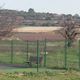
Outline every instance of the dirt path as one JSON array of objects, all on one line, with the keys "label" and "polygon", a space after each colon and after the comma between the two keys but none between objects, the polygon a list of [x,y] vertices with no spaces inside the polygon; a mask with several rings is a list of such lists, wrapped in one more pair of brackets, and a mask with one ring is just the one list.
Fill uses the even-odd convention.
[{"label": "dirt path", "polygon": [[17,68],[24,68],[25,66],[26,65],[18,64],[1,64],[0,62],[0,69],[9,68],[9,67],[12,68],[10,67],[14,68],[12,67]]}]

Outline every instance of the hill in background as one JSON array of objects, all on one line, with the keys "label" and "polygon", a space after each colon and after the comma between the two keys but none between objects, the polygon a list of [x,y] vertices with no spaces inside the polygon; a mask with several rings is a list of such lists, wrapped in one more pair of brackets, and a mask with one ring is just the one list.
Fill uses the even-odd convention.
[{"label": "hill in background", "polygon": [[14,10],[2,9],[0,11],[0,19],[2,15],[3,17],[4,15],[8,16],[8,19],[6,20],[11,21],[12,17],[15,16],[16,18],[15,23],[16,21],[16,24],[20,26],[24,25],[29,26],[61,26],[63,22],[64,21],[70,17],[73,18],[71,19],[77,23],[80,23],[80,16],[77,14],[73,15],[69,14],[63,14],[49,13],[45,13],[35,12],[34,9],[31,8],[27,11],[29,12],[23,11],[18,11]]}]

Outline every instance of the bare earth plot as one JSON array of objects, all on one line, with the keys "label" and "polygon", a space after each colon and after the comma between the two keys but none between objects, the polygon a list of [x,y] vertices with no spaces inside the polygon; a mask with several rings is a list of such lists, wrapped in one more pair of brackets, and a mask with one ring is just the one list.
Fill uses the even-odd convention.
[{"label": "bare earth plot", "polygon": [[39,27],[23,27],[14,29],[13,32],[15,33],[15,37],[16,37],[21,40],[26,40],[24,41],[28,40],[31,41],[31,40],[35,41],[36,40],[45,40],[43,39],[52,40],[63,40],[63,38],[61,34],[57,33],[55,33],[63,27],[41,27],[37,26]]}]

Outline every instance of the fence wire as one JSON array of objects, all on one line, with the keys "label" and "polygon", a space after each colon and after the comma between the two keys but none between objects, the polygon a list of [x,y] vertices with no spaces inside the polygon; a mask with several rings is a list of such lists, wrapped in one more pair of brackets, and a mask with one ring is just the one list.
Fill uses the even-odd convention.
[{"label": "fence wire", "polygon": [[[5,63],[16,64],[20,64],[24,65],[28,60],[29,62],[30,56],[32,56],[38,58],[37,56],[42,57],[43,59],[41,65],[38,66],[42,67],[45,67],[51,69],[62,69],[66,68],[66,69],[70,68],[75,69],[80,69],[80,41],[75,41],[71,47],[67,47],[67,45],[64,45],[67,43],[64,41],[51,41],[44,39],[46,40],[40,41],[39,40],[37,44],[37,41],[27,41],[11,40],[12,41],[6,40],[1,40],[0,43],[0,63]],[[34,65],[31,67],[37,67],[37,63],[36,66],[33,62],[32,65]],[[37,54],[38,52],[38,56]],[[26,65],[28,65],[27,63]]]}]

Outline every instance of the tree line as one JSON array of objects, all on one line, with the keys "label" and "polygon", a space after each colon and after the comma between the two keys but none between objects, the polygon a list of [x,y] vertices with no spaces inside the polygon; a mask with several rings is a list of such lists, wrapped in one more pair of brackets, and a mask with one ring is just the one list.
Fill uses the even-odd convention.
[{"label": "tree line", "polygon": [[27,11],[18,11],[14,10],[2,9],[0,11],[0,16],[2,16],[2,14],[6,15],[12,19],[11,15],[13,15],[17,18],[15,19],[17,24],[20,25],[33,26],[59,26],[63,24],[63,19],[65,22],[68,17],[69,17],[73,18],[71,19],[77,23],[80,23],[80,16],[77,14],[73,15],[69,14],[63,14],[49,13],[45,13],[35,12],[35,10],[31,8]]}]

